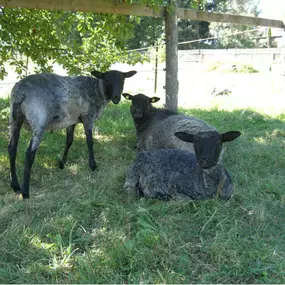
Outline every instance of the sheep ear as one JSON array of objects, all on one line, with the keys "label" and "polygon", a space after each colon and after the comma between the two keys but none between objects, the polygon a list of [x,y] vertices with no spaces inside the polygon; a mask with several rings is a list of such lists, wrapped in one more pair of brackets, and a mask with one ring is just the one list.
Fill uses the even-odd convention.
[{"label": "sheep ear", "polygon": [[137,71],[131,71],[123,73],[125,78],[127,78],[131,77],[137,73]]},{"label": "sheep ear", "polygon": [[221,134],[222,136],[222,141],[225,142],[229,142],[234,140],[238,138],[241,134],[239,131],[231,131]]},{"label": "sheep ear", "polygon": [[132,100],[134,96],[127,93],[123,93],[122,96],[126,98],[128,100]]},{"label": "sheep ear", "polygon": [[154,97],[150,98],[149,102],[150,100],[150,103],[154,103],[160,100],[161,99],[157,97]]},{"label": "sheep ear", "polygon": [[98,72],[100,71],[93,70],[92,72],[91,70],[91,75],[98,78],[102,79],[104,77],[104,73]]},{"label": "sheep ear", "polygon": [[181,141],[192,143],[194,140],[194,136],[191,134],[190,134],[183,132],[176,132],[175,135],[178,139],[183,140]]}]

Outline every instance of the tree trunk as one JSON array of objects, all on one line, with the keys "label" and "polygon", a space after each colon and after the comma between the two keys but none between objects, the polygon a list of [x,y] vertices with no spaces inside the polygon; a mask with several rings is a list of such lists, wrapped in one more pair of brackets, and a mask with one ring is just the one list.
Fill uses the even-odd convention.
[{"label": "tree trunk", "polygon": [[178,38],[177,15],[177,7],[173,0],[172,3],[175,4],[175,9],[170,12],[166,11],[165,18],[166,45],[166,88],[165,86],[166,92],[166,107],[172,110],[176,111],[178,103]]}]

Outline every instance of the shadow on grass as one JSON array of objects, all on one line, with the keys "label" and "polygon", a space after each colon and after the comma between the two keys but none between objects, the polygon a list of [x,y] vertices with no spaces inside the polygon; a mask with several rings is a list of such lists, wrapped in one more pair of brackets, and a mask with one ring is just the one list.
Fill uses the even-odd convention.
[{"label": "shadow on grass", "polygon": [[[284,171],[285,167],[284,144],[285,140],[284,117],[272,118],[250,110],[219,111],[215,109],[207,110],[189,109],[182,112],[196,116],[215,126],[220,131],[239,130],[243,135],[233,143],[225,144],[224,163],[232,175],[236,188],[234,198],[227,203],[215,201],[193,202],[165,202],[143,199],[129,199],[122,191],[125,172],[135,156],[135,131],[127,102],[116,106],[110,104],[100,119],[95,122],[95,155],[99,168],[99,172],[91,172],[88,167],[88,154],[82,127],[77,127],[74,143],[70,150],[66,169],[58,170],[57,160],[63,153],[65,142],[65,131],[46,133],[37,155],[31,178],[31,200],[21,203],[12,198],[9,182],[9,166],[7,152],[8,132],[0,132],[0,158],[1,162],[0,183],[5,186],[0,198],[1,211],[0,232],[5,232],[7,237],[0,242],[0,255],[7,268],[4,280],[31,283],[79,282],[114,283],[138,283],[142,281],[165,283],[218,283],[277,282],[282,280],[277,262],[270,251],[283,248],[282,225],[285,221],[280,213],[284,211]],[[24,155],[31,133],[23,131],[20,139],[17,162],[19,179],[22,178]],[[7,129],[7,115],[0,118],[0,129]],[[0,100],[0,111],[8,107],[8,100]],[[20,272],[17,265],[21,263],[24,269]],[[267,279],[266,274],[272,273],[272,277]],[[278,239],[272,238],[272,232]],[[76,253],[69,255],[76,248]]]},{"label": "shadow on grass", "polygon": [[[285,167],[282,151],[285,137],[284,118],[279,119],[266,116],[250,110],[235,110],[231,112],[212,109],[208,110],[191,109],[185,110],[182,109],[181,112],[201,118],[216,127],[219,131],[224,132],[231,130],[238,130],[242,132],[242,135],[236,142],[225,145],[226,150],[224,159],[227,166],[235,172],[239,171],[235,166],[242,167],[242,171],[250,172],[254,164],[258,163],[262,163],[262,168],[259,170],[266,173],[271,173]],[[118,159],[121,153],[125,154],[130,153],[130,158],[134,157],[135,149],[135,131],[129,110],[129,104],[125,102],[117,106],[110,104],[100,119],[95,122],[94,147],[96,160],[100,169],[100,160],[109,161],[112,165],[112,160]],[[33,178],[36,172],[58,171],[58,161],[61,157],[65,146],[65,130],[52,133],[46,132],[37,154],[32,177],[32,185],[37,181]],[[2,170],[0,176],[1,185],[8,183],[9,171],[7,148],[9,139],[8,132],[8,115],[7,110],[9,103],[7,99],[0,99],[0,136],[0,157],[2,164]],[[75,139],[68,156],[68,163],[80,163],[84,162],[84,167],[88,168],[88,153],[82,126],[78,125],[75,132]],[[23,170],[23,165],[25,153],[27,147],[31,136],[30,132],[22,129],[18,150],[17,164],[20,178]],[[258,171],[255,166],[255,171]]]}]

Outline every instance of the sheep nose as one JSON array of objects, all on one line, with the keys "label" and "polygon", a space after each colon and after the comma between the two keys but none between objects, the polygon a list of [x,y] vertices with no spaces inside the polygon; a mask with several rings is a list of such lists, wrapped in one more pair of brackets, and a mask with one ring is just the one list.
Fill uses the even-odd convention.
[{"label": "sheep nose", "polygon": [[120,101],[120,96],[116,95],[114,95],[112,100],[114,104],[118,104]]},{"label": "sheep nose", "polygon": [[131,112],[133,116],[138,118],[141,117],[142,117],[142,113],[141,109],[137,108],[131,108]]},{"label": "sheep nose", "polygon": [[137,116],[142,116],[142,111],[140,109],[136,109],[135,114],[136,112]]},{"label": "sheep nose", "polygon": [[209,158],[207,157],[201,157],[200,160],[201,158],[201,162],[207,163],[209,160]]},{"label": "sheep nose", "polygon": [[200,157],[199,162],[200,160],[200,164],[202,168],[208,168],[209,166],[209,158],[207,157]]}]

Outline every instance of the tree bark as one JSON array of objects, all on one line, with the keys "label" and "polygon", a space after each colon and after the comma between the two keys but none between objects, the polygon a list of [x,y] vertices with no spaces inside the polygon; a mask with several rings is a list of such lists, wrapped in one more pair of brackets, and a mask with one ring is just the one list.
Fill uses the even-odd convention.
[{"label": "tree bark", "polygon": [[177,7],[175,1],[171,1],[174,5],[174,9],[169,12],[166,9],[165,20],[166,46],[166,88],[165,86],[166,92],[166,107],[172,110],[176,111],[178,104],[178,37],[177,14]]}]

